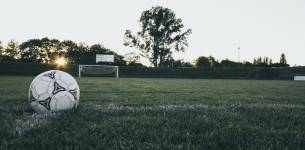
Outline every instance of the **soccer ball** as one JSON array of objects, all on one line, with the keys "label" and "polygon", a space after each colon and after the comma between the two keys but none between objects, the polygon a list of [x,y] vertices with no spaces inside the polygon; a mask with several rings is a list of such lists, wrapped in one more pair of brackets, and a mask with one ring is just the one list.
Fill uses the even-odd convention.
[{"label": "soccer ball", "polygon": [[77,107],[79,100],[80,92],[79,87],[77,83],[73,77],[69,74],[65,72],[57,70],[49,70],[38,75],[32,82],[29,89],[28,96],[29,101],[31,106],[35,111],[39,113],[55,111],[68,110]]}]

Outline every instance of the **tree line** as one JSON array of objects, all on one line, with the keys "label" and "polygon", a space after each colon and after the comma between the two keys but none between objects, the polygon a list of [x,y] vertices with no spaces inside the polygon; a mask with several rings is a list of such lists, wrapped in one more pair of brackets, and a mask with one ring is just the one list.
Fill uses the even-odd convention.
[{"label": "tree line", "polygon": [[50,39],[46,37],[39,39],[30,39],[20,44],[13,40],[9,41],[6,47],[5,47],[0,44],[0,61],[5,62],[16,62],[45,63],[50,64],[54,63],[55,59],[58,57],[65,57],[68,61],[68,63],[75,64],[96,64],[95,60],[96,54],[110,54],[114,55],[115,59],[113,65],[126,65],[126,60],[125,62],[124,57],[109,49],[104,47],[102,44],[94,44],[90,46],[84,43],[76,43],[70,40],[66,40],[62,41],[55,39]]},{"label": "tree line", "polygon": [[277,62],[273,63],[273,60],[271,58],[265,57],[261,57],[255,58],[254,57],[253,62],[246,61],[242,62],[237,62],[227,59],[219,61],[217,60],[212,56],[207,57],[203,56],[200,56],[200,57],[196,59],[195,64],[196,67],[289,67],[289,63],[288,65],[284,52],[283,54],[281,54],[279,62]]},{"label": "tree line", "polygon": [[[102,44],[94,44],[90,46],[82,42],[80,43],[76,43],[70,40],[66,40],[62,41],[55,39],[50,39],[46,37],[39,39],[31,39],[24,42],[20,44],[13,40],[9,41],[6,46],[3,46],[0,41],[0,62],[20,62],[45,63],[52,64],[57,57],[65,57],[69,63],[74,64],[96,64],[95,60],[96,54],[111,54],[115,56],[115,60],[114,63],[101,63],[103,64],[125,66],[144,66],[140,61],[140,55],[133,52],[125,54],[124,56],[118,54],[112,50],[104,47]],[[289,67],[286,59],[285,54],[281,54],[279,62],[275,62],[270,58],[266,57],[262,57],[254,58],[252,62],[246,61],[242,62],[238,62],[227,59],[220,61],[212,56],[207,57],[203,56],[198,57],[193,63],[181,60],[176,60],[171,56],[163,62],[162,67],[176,68],[177,67]]]}]

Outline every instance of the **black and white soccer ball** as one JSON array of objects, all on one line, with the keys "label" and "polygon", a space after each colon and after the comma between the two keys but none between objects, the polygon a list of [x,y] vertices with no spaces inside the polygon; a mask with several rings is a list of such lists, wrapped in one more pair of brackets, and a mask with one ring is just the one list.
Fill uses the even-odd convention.
[{"label": "black and white soccer ball", "polygon": [[77,107],[79,100],[80,92],[79,87],[75,79],[69,74],[65,72],[57,70],[52,70],[41,73],[37,76],[32,82],[29,89],[28,98],[31,106],[35,111],[39,113],[55,111],[68,110]]}]

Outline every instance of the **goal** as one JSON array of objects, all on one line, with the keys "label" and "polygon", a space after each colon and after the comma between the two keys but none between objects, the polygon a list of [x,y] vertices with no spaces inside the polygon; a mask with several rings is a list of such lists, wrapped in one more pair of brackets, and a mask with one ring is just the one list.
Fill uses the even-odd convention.
[{"label": "goal", "polygon": [[119,68],[118,66],[102,65],[79,65],[79,69],[78,76],[80,77],[84,75],[93,76],[116,76],[114,77],[119,78]]}]

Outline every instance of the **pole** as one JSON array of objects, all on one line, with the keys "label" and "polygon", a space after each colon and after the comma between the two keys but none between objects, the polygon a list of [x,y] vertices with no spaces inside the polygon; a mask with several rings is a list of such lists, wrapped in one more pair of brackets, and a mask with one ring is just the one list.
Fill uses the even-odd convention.
[{"label": "pole", "polygon": [[80,79],[81,75],[81,65],[79,65],[78,76]]},{"label": "pole", "polygon": [[117,66],[116,77],[118,80],[119,76],[119,66]]}]

